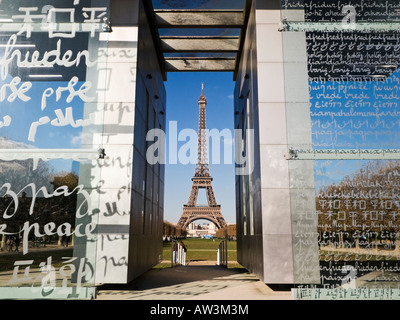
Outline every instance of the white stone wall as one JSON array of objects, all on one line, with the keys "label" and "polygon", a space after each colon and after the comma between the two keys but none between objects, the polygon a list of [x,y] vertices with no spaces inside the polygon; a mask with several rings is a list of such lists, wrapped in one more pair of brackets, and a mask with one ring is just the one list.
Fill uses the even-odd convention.
[{"label": "white stone wall", "polygon": [[262,211],[264,267],[264,282],[269,283],[293,283],[292,242],[292,230],[290,210],[289,164],[286,158],[288,148],[287,137],[285,98],[284,60],[283,55],[282,33],[278,31],[280,27],[281,15],[280,10],[256,10],[257,68],[259,97],[259,122],[260,148]]},{"label": "white stone wall", "polygon": [[[317,237],[312,236],[299,248],[299,238],[305,227],[308,231],[316,229],[313,161],[288,161],[288,151],[290,147],[301,148],[312,148],[309,106],[306,46],[304,33],[280,32],[282,17],[301,19],[303,13],[296,11],[282,13],[278,1],[268,3],[257,1],[253,5],[246,36],[246,40],[238,74],[236,89],[236,124],[241,122],[241,95],[249,93],[250,115],[252,120],[248,127],[255,129],[255,165],[250,184],[253,196],[254,220],[254,234],[245,229],[249,217],[244,218],[243,206],[250,200],[243,198],[243,191],[250,180],[245,178],[237,177],[238,219],[240,234],[238,241],[238,255],[241,263],[268,283],[290,284],[319,281]],[[246,74],[248,81],[244,80]]]},{"label": "white stone wall", "polygon": [[149,269],[160,261],[162,252],[162,233],[164,190],[164,165],[150,165],[146,160],[147,145],[146,140],[147,131],[155,127],[165,130],[165,105],[166,97],[163,81],[142,3],[138,1],[121,1],[111,7],[112,32],[103,36],[107,38],[108,46],[102,53],[108,57],[103,66],[105,75],[104,88],[104,112],[100,140],[106,154],[105,160],[100,160],[100,170],[95,180],[99,183],[98,194],[98,238],[96,256],[96,283],[127,283]]},{"label": "white stone wall", "polygon": [[106,153],[105,159],[100,161],[101,169],[99,178],[101,182],[99,200],[100,213],[98,222],[99,236],[97,247],[96,282],[101,283],[126,283],[129,260],[128,254],[131,206],[131,182],[133,178],[133,153],[135,109],[137,48],[138,36],[138,27],[114,27],[112,33],[108,34],[108,47],[105,53],[108,58],[105,67],[107,75],[106,82],[104,118],[103,122],[102,145]]}]

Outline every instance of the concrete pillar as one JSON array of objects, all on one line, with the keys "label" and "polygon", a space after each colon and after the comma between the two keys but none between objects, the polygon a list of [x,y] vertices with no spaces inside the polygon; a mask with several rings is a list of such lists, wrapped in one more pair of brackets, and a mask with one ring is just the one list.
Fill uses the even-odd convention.
[{"label": "concrete pillar", "polygon": [[282,34],[278,31],[281,19],[280,10],[272,9],[266,9],[260,10],[256,8],[257,71],[259,120],[261,188],[263,245],[264,283],[294,283],[292,240],[292,234],[290,204],[289,164],[286,158],[288,148],[287,135],[284,66],[284,59],[282,49]]},{"label": "concrete pillar", "polygon": [[[313,161],[289,160],[288,154],[289,148],[302,149],[312,149],[310,111],[305,33],[280,32],[282,18],[284,13],[278,8],[257,5],[256,12],[257,65],[258,94],[261,181],[264,269],[264,283],[319,283],[317,219],[315,207]],[[301,11],[286,12],[288,20],[293,19],[298,21],[302,19]]]}]

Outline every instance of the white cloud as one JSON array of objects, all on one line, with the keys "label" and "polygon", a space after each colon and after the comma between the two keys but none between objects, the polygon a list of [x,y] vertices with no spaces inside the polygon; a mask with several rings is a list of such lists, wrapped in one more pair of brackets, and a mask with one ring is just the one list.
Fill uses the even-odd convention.
[{"label": "white cloud", "polygon": [[35,148],[37,147],[24,143],[15,141],[8,139],[5,137],[0,137],[0,149],[30,149]]},{"label": "white cloud", "polygon": [[70,142],[72,146],[80,146],[81,144],[81,135],[79,135],[71,137]]}]

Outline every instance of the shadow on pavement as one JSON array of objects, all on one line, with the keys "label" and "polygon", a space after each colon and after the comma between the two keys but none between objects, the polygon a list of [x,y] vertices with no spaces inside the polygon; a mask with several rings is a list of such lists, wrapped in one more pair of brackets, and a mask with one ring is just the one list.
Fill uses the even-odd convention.
[{"label": "shadow on pavement", "polygon": [[200,262],[194,263],[190,262],[189,266],[179,266],[172,268],[153,268],[128,284],[124,285],[103,285],[98,287],[98,297],[101,299],[127,299],[138,300],[161,299],[186,299],[194,298],[201,295],[206,295],[221,290],[254,283],[259,281],[256,277],[243,268],[226,268],[214,265],[204,265]]}]

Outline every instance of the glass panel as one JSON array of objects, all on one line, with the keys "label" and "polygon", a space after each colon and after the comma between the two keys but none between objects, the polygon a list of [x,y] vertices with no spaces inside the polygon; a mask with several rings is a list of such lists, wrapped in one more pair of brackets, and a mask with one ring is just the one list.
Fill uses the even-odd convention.
[{"label": "glass panel", "polygon": [[399,172],[400,160],[325,160],[315,161],[316,203],[318,222],[318,231],[320,250],[320,288],[333,288],[348,289],[344,294],[350,299],[355,298],[384,299],[388,298],[396,299],[400,298],[398,273],[400,252],[399,248],[399,185],[397,176]]},{"label": "glass panel", "polygon": [[397,218],[399,211],[398,169],[400,164],[400,126],[398,109],[400,100],[398,92],[400,82],[399,63],[400,34],[396,22],[400,19],[398,1],[352,1],[344,3],[339,1],[320,2],[306,1],[282,1],[282,33],[284,56],[288,149],[291,189],[291,209],[293,238],[294,276],[297,288],[296,299],[400,299],[400,284],[398,277],[399,255],[398,251],[399,223]]},{"label": "glass panel", "polygon": [[[378,0],[380,1],[371,0],[357,1],[355,0],[343,2],[339,1],[321,1],[321,2],[306,0],[281,0],[281,6],[283,17],[290,17],[288,21],[324,22],[328,21],[333,22],[342,21],[344,18],[349,20],[353,12],[355,13],[357,22],[364,22],[377,21],[390,22],[399,21],[400,17],[399,11],[400,5],[398,1],[394,0]],[[295,13],[297,15],[297,19],[293,19]]]},{"label": "glass panel", "polygon": [[106,57],[103,53],[107,43],[109,1],[96,1],[94,6],[90,0],[41,1],[17,0],[2,0],[0,4],[0,221],[0,299],[93,298],[95,293],[96,234],[99,202],[97,188],[99,181],[102,158],[101,137],[103,126],[104,92],[106,85]]}]

